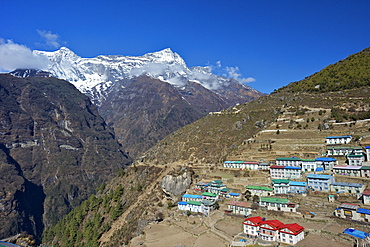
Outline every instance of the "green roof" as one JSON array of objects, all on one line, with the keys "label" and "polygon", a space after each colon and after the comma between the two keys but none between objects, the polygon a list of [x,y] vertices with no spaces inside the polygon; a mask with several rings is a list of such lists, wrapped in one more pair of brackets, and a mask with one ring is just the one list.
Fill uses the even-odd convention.
[{"label": "green roof", "polygon": [[363,166],[359,169],[362,170],[370,170],[370,166]]},{"label": "green roof", "polygon": [[287,204],[290,201],[287,199],[276,198],[268,197],[262,197],[261,196],[260,201],[264,202],[275,203]]},{"label": "green roof", "polygon": [[289,179],[272,179],[273,184],[277,184],[284,183],[288,184],[290,181]]},{"label": "green roof", "polygon": [[216,197],[217,195],[218,194],[207,192],[203,192],[202,194],[203,196],[207,196]]},{"label": "green roof", "polygon": [[189,204],[201,206],[202,203],[198,201],[188,201],[187,203]]},{"label": "green roof", "polygon": [[224,188],[219,191],[223,192],[227,192],[231,189],[229,188]]},{"label": "green roof", "polygon": [[222,184],[222,180],[215,180],[211,182],[218,184]]},{"label": "green roof", "polygon": [[301,161],[301,158],[292,157],[290,158],[280,157],[275,160],[281,160],[296,161]]},{"label": "green roof", "polygon": [[363,155],[361,155],[349,154],[348,157],[363,157]]},{"label": "green roof", "polygon": [[261,190],[269,191],[273,191],[273,189],[271,188],[260,186],[256,186],[250,185],[246,187],[246,189],[250,189]]}]

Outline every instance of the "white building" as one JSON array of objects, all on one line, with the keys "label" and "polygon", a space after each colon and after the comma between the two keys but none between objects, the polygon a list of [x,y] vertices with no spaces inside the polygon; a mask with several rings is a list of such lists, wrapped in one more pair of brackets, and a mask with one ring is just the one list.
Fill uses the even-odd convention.
[{"label": "white building", "polygon": [[260,197],[259,205],[262,207],[268,208],[266,209],[269,210],[277,211],[290,212],[296,212],[296,211],[299,206],[300,205],[292,203],[287,199],[278,198],[268,197]]},{"label": "white building", "polygon": [[280,157],[276,159],[276,165],[281,166],[288,166],[301,167],[302,159],[295,157],[288,158],[282,157]]},{"label": "white building", "polygon": [[294,224],[286,224],[279,229],[279,234],[280,242],[285,243],[290,245],[294,245],[298,243],[300,241],[304,239],[304,227],[301,226],[296,223],[292,223]]},{"label": "white building", "polygon": [[365,184],[355,183],[338,182],[334,182],[330,184],[330,192],[340,193],[351,194],[358,194],[362,193],[365,189]]},{"label": "white building", "polygon": [[315,191],[329,192],[330,188],[329,189],[330,184],[334,182],[335,181],[333,176],[329,175],[315,174],[309,174],[307,177],[307,187]]},{"label": "white building", "polygon": [[252,212],[251,205],[253,204],[249,202],[231,201],[229,202],[228,203],[228,210],[235,214],[248,215],[250,215]]},{"label": "white building", "polygon": [[361,154],[361,155],[350,154],[348,155],[347,156],[348,165],[355,166],[362,166],[363,162],[365,161],[365,157]]},{"label": "white building", "polygon": [[329,145],[344,144],[348,144],[352,140],[352,136],[348,135],[344,136],[332,136],[326,137],[326,144]]},{"label": "white building", "polygon": [[287,194],[289,191],[289,186],[290,180],[288,179],[273,179],[272,181],[275,195],[276,194]]},{"label": "white building", "polygon": [[302,159],[302,171],[305,172],[315,172],[316,170],[316,160],[314,159]]}]

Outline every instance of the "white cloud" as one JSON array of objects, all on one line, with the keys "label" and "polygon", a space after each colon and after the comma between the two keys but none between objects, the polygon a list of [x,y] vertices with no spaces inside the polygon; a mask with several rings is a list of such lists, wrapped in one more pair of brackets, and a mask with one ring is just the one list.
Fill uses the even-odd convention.
[{"label": "white cloud", "polygon": [[38,44],[44,46],[51,48],[57,48],[61,47],[61,44],[60,37],[58,34],[54,34],[50,31],[42,30],[37,30],[38,34],[44,39],[45,44]]},{"label": "white cloud", "polygon": [[240,72],[238,67],[237,66],[235,67],[226,67],[227,77],[232,78],[238,81],[243,84],[251,82],[253,82],[256,80],[253,77],[243,78],[241,73]]},{"label": "white cloud", "polygon": [[10,40],[5,40],[0,38],[0,71],[4,72],[8,72],[18,68],[29,69],[48,69],[48,59],[45,57],[35,55],[29,48],[23,45],[17,44]]}]

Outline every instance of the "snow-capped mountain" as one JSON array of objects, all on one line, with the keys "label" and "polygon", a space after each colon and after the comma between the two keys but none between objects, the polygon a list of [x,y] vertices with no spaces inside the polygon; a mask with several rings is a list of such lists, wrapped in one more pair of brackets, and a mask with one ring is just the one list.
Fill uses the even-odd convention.
[{"label": "snow-capped mountain", "polygon": [[[129,78],[130,79],[144,74],[149,76],[169,83],[184,90],[190,81],[198,83],[207,89],[218,93],[227,89],[230,85],[230,79],[212,74],[210,68],[206,67],[196,67],[188,68],[185,62],[179,55],[168,48],[160,51],[146,54],[141,56],[102,55],[92,58],[84,58],[80,57],[66,47],[63,47],[54,52],[34,51],[34,54],[38,56],[46,56],[50,62],[49,65],[49,72],[57,78],[64,79],[72,83],[82,92],[88,95],[96,104],[100,105],[113,84],[120,80]],[[246,90],[258,92],[248,86],[239,84]]]}]

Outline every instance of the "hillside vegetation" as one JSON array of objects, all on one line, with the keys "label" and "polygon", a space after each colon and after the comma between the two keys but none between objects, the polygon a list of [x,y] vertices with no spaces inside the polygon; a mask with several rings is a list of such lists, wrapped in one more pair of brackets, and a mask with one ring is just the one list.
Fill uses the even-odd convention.
[{"label": "hillside vegetation", "polygon": [[302,92],[318,92],[322,93],[356,88],[370,85],[370,48],[367,48],[360,52],[352,55],[347,58],[336,63],[328,66],[322,70],[298,82],[294,82],[283,88],[279,89],[279,91]]}]

